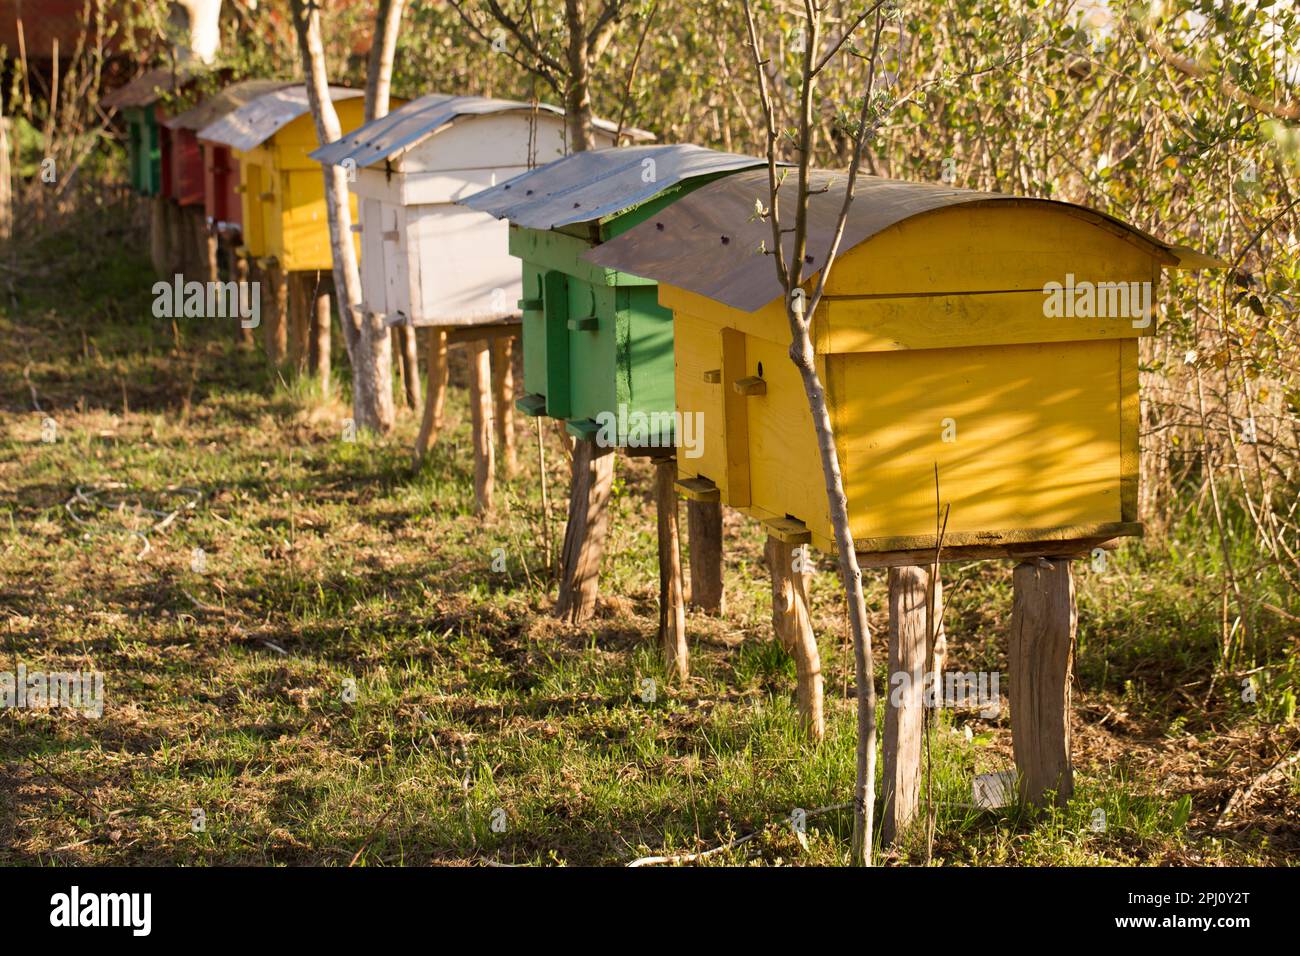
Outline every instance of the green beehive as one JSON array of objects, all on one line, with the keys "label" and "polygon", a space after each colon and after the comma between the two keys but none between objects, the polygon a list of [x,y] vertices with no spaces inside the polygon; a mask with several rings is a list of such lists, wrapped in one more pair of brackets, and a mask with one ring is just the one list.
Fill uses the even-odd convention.
[{"label": "green beehive", "polygon": [[179,90],[191,80],[191,73],[184,69],[159,68],[147,72],[104,97],[102,102],[104,107],[119,110],[126,125],[128,160],[128,177],[132,189],[141,195],[152,196],[159,194],[162,185],[162,148],[158,113],[160,100],[166,95]]},{"label": "green beehive", "polygon": [[763,164],[763,160],[686,145],[664,145],[607,149],[573,154],[463,200],[464,205],[510,221],[509,251],[523,262],[523,297],[518,304],[523,316],[524,395],[516,404],[523,413],[562,419],[573,436],[623,446],[663,447],[673,445],[674,377],[672,313],[659,305],[655,282],[588,263],[582,258],[592,247],[617,236],[693,190],[724,175]]}]

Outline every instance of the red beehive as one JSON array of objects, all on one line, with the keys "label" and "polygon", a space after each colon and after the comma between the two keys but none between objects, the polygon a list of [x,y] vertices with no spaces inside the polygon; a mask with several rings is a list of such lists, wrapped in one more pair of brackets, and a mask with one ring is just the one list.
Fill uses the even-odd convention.
[{"label": "red beehive", "polygon": [[172,143],[165,177],[174,185],[163,184],[165,190],[174,190],[176,201],[182,205],[203,203],[206,216],[219,225],[238,228],[242,223],[240,198],[236,190],[239,182],[238,164],[228,147],[199,139],[201,130],[252,100],[291,84],[285,81],[251,80],[233,84],[165,122]]}]

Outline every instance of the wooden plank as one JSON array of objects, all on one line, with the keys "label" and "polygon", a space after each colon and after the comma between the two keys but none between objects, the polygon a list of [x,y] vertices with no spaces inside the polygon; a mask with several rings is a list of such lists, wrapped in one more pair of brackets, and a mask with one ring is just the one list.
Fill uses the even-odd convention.
[{"label": "wooden plank", "polygon": [[[1005,557],[1070,554],[1086,542],[1110,540],[1117,537],[1142,536],[1145,528],[1139,522],[1108,522],[1088,525],[972,532],[945,533],[943,540],[943,560],[961,560],[949,557],[949,553],[962,549],[972,552],[983,549],[979,557]],[[933,534],[854,540],[861,560],[872,560],[874,555],[904,552],[914,552],[933,557],[935,538]]]},{"label": "wooden plank", "polygon": [[795,558],[798,545],[775,535],[768,535],[765,554],[771,579],[773,626],[777,639],[795,661],[797,685],[796,690],[797,707],[801,724],[810,738],[815,741],[823,740],[825,730],[823,682],[819,651],[812,628],[808,605],[806,563]]},{"label": "wooden plank", "polygon": [[770,536],[786,544],[797,545],[808,544],[811,540],[811,536],[805,524],[798,520],[786,517],[767,519],[764,523]]},{"label": "wooden plank", "polygon": [[513,339],[521,337],[522,322],[516,320],[469,326],[432,326],[422,325],[417,327],[430,327],[442,329],[449,345],[482,340]]},{"label": "wooden plank", "polygon": [[[737,507],[743,507],[750,504],[749,441],[748,422],[748,399],[727,388],[723,395],[723,426],[725,430],[726,466],[726,484],[729,503]],[[733,329],[724,329],[721,334],[722,344],[722,372],[724,381],[734,381],[747,375],[745,334]]]},{"label": "wooden plank", "polygon": [[276,366],[283,365],[287,352],[288,299],[286,273],[277,260],[270,258],[264,268],[263,273],[265,298],[262,307],[262,324],[264,331],[264,347],[269,361]]},{"label": "wooden plank", "polygon": [[1045,296],[1041,290],[1025,291],[895,297],[845,297],[824,299],[819,309],[825,340],[818,343],[819,350],[832,353],[937,349],[1046,342],[1059,342],[1137,338],[1154,333],[1154,323],[1135,329],[1132,317],[1090,318],[1048,317],[1044,314]]},{"label": "wooden plank", "polygon": [[[690,557],[690,604],[706,613],[719,616],[725,614],[725,593],[723,585],[723,543],[722,510],[716,487],[712,498],[687,496],[686,506]],[[686,479],[686,482],[699,482],[701,479]],[[684,482],[680,481],[676,485],[680,491]]]},{"label": "wooden plank", "polygon": [[608,528],[608,505],[612,487],[614,456],[609,449],[600,447],[591,441],[576,441],[572,456],[572,477],[568,520],[560,560],[560,587],[555,610],[556,616],[571,623],[581,623],[589,619],[594,611],[598,582],[598,575]]},{"label": "wooden plank", "polygon": [[442,427],[448,378],[447,350],[448,346],[446,329],[440,328],[430,328],[425,331],[428,378],[425,406],[421,425],[414,450],[414,457],[417,464],[421,461],[438,438]]},{"label": "wooden plank", "polygon": [[767,384],[765,380],[756,376],[747,376],[736,380],[732,383],[735,393],[742,396],[762,396],[767,394]]},{"label": "wooden plank", "polygon": [[1021,798],[1032,805],[1044,805],[1052,793],[1057,806],[1063,806],[1074,791],[1070,750],[1071,668],[1077,618],[1070,560],[1039,559],[1018,564],[1013,574],[1013,602],[1009,656],[1010,700],[1013,743]]},{"label": "wooden plank", "polygon": [[1120,502],[1121,520],[1135,523],[1138,519],[1140,455],[1139,343],[1133,339],[1118,343],[1119,398],[1120,408]]},{"label": "wooden plank", "polygon": [[491,344],[496,434],[505,476],[512,479],[517,470],[517,458],[513,409],[513,397],[514,389],[512,337],[500,336],[492,339]]},{"label": "wooden plank", "polygon": [[492,424],[493,410],[491,384],[490,351],[486,340],[479,340],[470,347],[470,403],[475,469],[474,485],[475,489],[476,510],[479,515],[486,515],[493,510],[494,478]]},{"label": "wooden plank", "polygon": [[546,415],[546,397],[536,393],[522,396],[515,401],[515,408],[525,415],[535,417]]},{"label": "wooden plank", "polygon": [[899,843],[918,811],[921,778],[924,725],[924,700],[927,635],[927,600],[928,572],[922,566],[891,567],[888,574],[889,599],[888,680],[883,747],[882,816],[882,838],[886,844]]},{"label": "wooden plank", "polygon": [[552,270],[543,275],[543,296],[545,304],[545,340],[541,344],[545,354],[547,411],[550,416],[563,419],[568,418],[571,413],[570,359],[567,324],[568,312],[568,280],[563,272]]},{"label": "wooden plank", "polygon": [[666,670],[680,681],[686,680],[689,675],[688,645],[686,640],[684,590],[681,564],[677,498],[673,486],[676,470],[675,460],[663,457],[655,462],[655,495],[657,518],[657,536],[660,579],[659,636],[664,655]]},{"label": "wooden plank", "polygon": [[677,480],[676,488],[683,497],[690,501],[708,502],[720,502],[720,494],[716,484],[707,478],[695,477]]},{"label": "wooden plank", "polygon": [[331,389],[331,326],[332,322],[331,295],[317,288],[312,313],[312,332],[311,363],[314,374],[318,381],[320,398],[328,399]]}]

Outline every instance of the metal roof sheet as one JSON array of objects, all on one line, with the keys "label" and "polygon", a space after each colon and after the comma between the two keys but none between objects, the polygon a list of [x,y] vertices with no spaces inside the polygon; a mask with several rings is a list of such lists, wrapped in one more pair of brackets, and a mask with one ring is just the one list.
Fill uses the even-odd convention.
[{"label": "metal roof sheet", "polygon": [[180,89],[199,73],[184,66],[177,66],[174,71],[171,67],[155,68],[142,74],[123,86],[109,93],[102,98],[102,105],[111,109],[143,108],[152,105],[165,95]]},{"label": "metal roof sheet", "polygon": [[[764,169],[743,172],[703,186],[649,220],[583,254],[587,261],[686,289],[744,311],[755,311],[783,295],[773,262],[763,251],[773,243],[770,222],[755,216],[755,203],[769,204],[768,173]],[[860,175],[839,249],[841,254],[901,221],[945,207],[1009,202],[1064,207],[1109,229],[1151,244],[1156,255],[1165,254],[1174,263],[1187,254],[1117,219],[1074,204]],[[829,254],[848,179],[847,173],[813,170],[810,177],[806,276],[817,275]],[[788,232],[783,238],[787,257],[794,237]],[[793,178],[783,188],[793,194]]]},{"label": "metal roof sheet", "polygon": [[[522,102],[473,96],[458,96],[434,93],[420,97],[358,128],[335,142],[321,147],[310,156],[323,164],[338,164],[350,158],[360,167],[366,167],[414,146],[443,127],[453,123],[460,117],[519,111],[532,111],[534,105]],[[615,133],[618,126],[606,120],[595,119],[592,124],[602,131]],[[558,116],[564,116],[563,110],[550,104],[538,103],[536,109]],[[636,139],[651,138],[651,134],[641,130],[625,129],[624,134]]]},{"label": "metal roof sheet", "polygon": [[268,93],[293,85],[293,81],[263,80],[248,80],[232,84],[204,99],[192,107],[166,120],[162,125],[170,129],[200,130],[255,99]]},{"label": "metal roof sheet", "polygon": [[[702,176],[766,165],[765,160],[686,144],[618,147],[572,154],[466,198],[459,203],[528,228],[543,229],[601,220],[646,202],[677,183]],[[653,159],[653,175],[647,178],[645,163]]]},{"label": "metal roof sheet", "polygon": [[[254,99],[200,130],[197,135],[199,139],[227,146],[239,151],[248,151],[262,144],[289,123],[310,111],[306,87],[299,85],[277,90]],[[330,86],[331,99],[336,102],[362,96],[362,91],[334,86]]]}]

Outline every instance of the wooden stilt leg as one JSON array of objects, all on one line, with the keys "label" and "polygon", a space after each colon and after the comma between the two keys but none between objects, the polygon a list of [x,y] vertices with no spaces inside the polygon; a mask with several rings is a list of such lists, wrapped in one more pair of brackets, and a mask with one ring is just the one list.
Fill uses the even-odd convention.
[{"label": "wooden stilt leg", "polygon": [[773,627],[779,641],[796,663],[798,709],[803,726],[811,739],[821,741],[825,733],[823,684],[819,651],[810,620],[807,595],[807,572],[801,556],[795,554],[797,547],[769,534],[765,551],[772,584]]},{"label": "wooden stilt leg", "polygon": [[598,586],[598,574],[608,528],[608,503],[612,487],[614,456],[611,448],[598,446],[594,441],[576,440],[572,455],[572,477],[568,518],[560,560],[560,582],[555,615],[572,623],[580,623],[590,618],[594,610]]},{"label": "wooden stilt leg", "polygon": [[308,367],[309,333],[309,291],[307,287],[308,275],[298,272],[286,275],[289,305],[288,346],[290,367],[299,375],[305,375]]},{"label": "wooden stilt leg", "polygon": [[[253,292],[249,283],[255,280],[255,266],[251,266],[247,257],[237,254],[232,251],[231,259],[233,278],[239,285],[241,300],[241,304],[246,307],[251,304]],[[246,348],[252,348],[254,344],[254,328],[246,326],[242,320],[238,323],[240,346]],[[260,302],[259,304],[259,321],[260,319]]]},{"label": "wooden stilt leg", "polygon": [[331,296],[315,287],[312,321],[312,362],[313,374],[318,378],[321,399],[329,399],[331,387]]},{"label": "wooden stilt leg", "polygon": [[722,512],[720,500],[709,501],[690,499],[687,503],[688,530],[690,553],[690,604],[710,614],[719,615],[724,613],[725,600],[722,577]]},{"label": "wooden stilt leg", "polygon": [[160,195],[154,195],[150,201],[150,253],[151,263],[155,273],[168,279],[172,278],[167,273],[169,263],[167,250],[169,238],[168,233],[169,225],[167,211],[168,201]]},{"label": "wooden stilt leg", "polygon": [[199,207],[198,218],[198,226],[202,239],[205,256],[206,280],[210,282],[216,282],[220,279],[219,256],[219,236],[215,224],[208,224],[201,207]]},{"label": "wooden stilt leg", "polygon": [[401,345],[401,357],[402,377],[407,406],[413,411],[421,408],[421,384],[419,374],[417,331],[414,326],[402,325],[397,328]]},{"label": "wooden stilt leg", "polygon": [[262,309],[262,323],[264,331],[264,347],[269,361],[276,366],[282,365],[286,359],[287,349],[287,285],[284,272],[275,260],[270,260],[262,270],[263,282],[263,291],[266,297]]},{"label": "wooden stilt leg", "polygon": [[475,491],[477,511],[481,515],[491,512],[493,505],[494,471],[492,429],[492,412],[490,350],[486,340],[476,340],[470,344],[470,398],[475,466]]},{"label": "wooden stilt leg", "polygon": [[513,371],[513,339],[499,336],[492,341],[492,351],[494,382],[494,396],[496,416],[497,440],[501,455],[504,472],[507,477],[513,477],[517,469],[517,458],[514,428],[514,394]]},{"label": "wooden stilt leg", "polygon": [[883,801],[882,838],[886,843],[898,842],[918,810],[924,729],[925,675],[927,636],[927,571],[924,567],[905,566],[889,568],[889,661],[884,739]]},{"label": "wooden stilt leg", "polygon": [[655,495],[657,515],[660,592],[659,633],[668,672],[685,681],[689,673],[689,665],[685,626],[684,584],[681,564],[677,497],[675,489],[676,461],[672,458],[656,458],[655,463]]},{"label": "wooden stilt leg", "polygon": [[1048,792],[1054,792],[1056,805],[1063,805],[1074,792],[1070,751],[1071,668],[1077,618],[1070,560],[1039,559],[1018,564],[1013,573],[1014,596],[1010,645],[1010,700],[1014,750],[1022,800],[1035,805],[1045,804]]},{"label": "wooden stilt leg", "polygon": [[426,345],[428,372],[427,392],[423,418],[414,450],[414,458],[417,465],[421,462],[431,446],[437,439],[442,426],[448,375],[447,352],[447,335],[445,329],[437,327],[426,330]]}]

